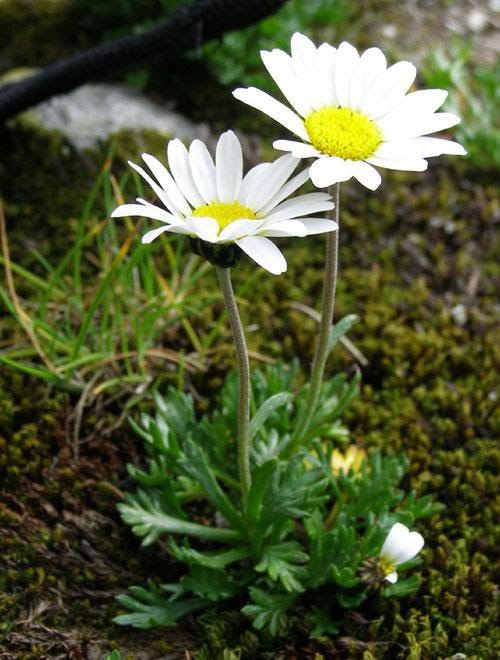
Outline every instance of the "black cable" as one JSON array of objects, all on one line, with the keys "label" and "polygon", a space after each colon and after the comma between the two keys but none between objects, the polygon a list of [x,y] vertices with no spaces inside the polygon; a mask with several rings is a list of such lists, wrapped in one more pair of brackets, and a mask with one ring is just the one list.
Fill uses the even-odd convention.
[{"label": "black cable", "polygon": [[187,50],[192,49],[229,31],[243,28],[259,21],[278,10],[288,0],[199,0],[197,2],[179,7],[169,21],[140,34],[119,39],[73,55],[50,65],[40,72],[21,81],[9,84],[0,89],[0,123],[13,116],[55,95],[68,92],[85,83],[136,65],[140,61],[161,54],[165,62],[173,62],[180,59]]}]

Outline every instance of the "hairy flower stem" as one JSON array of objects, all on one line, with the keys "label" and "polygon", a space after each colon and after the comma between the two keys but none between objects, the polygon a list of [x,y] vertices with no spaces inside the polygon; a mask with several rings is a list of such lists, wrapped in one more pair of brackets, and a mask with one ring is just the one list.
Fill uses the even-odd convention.
[{"label": "hairy flower stem", "polygon": [[250,440],[249,427],[250,405],[250,371],[248,354],[243,327],[241,322],[231,281],[229,268],[216,267],[217,274],[223,294],[233,336],[235,347],[238,367],[239,389],[238,414],[237,427],[238,459],[239,474],[241,483],[243,503],[245,508],[251,484],[250,459]]},{"label": "hairy flower stem", "polygon": [[[332,327],[337,280],[338,264],[338,256],[339,226],[337,230],[328,234],[326,240],[325,268],[322,299],[321,317],[317,344],[311,370],[311,379],[308,400],[299,417],[287,451],[290,454],[300,446],[303,436],[307,431],[316,411],[320,395],[329,348],[329,340]],[[338,183],[330,191],[335,200],[335,207],[331,215],[339,225],[339,198],[340,184]]]}]

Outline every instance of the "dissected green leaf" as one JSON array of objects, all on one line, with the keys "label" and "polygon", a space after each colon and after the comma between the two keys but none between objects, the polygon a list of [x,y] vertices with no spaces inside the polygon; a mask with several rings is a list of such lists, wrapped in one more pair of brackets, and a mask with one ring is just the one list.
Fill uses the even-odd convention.
[{"label": "dissected green leaf", "polygon": [[197,564],[193,564],[190,568],[190,572],[186,575],[182,577],[180,582],[183,588],[187,592],[191,592],[196,595],[214,602],[232,597],[240,590],[241,585],[232,578],[230,574],[222,570],[211,568]]},{"label": "dissected green leaf", "polygon": [[129,587],[130,595],[125,594],[117,596],[117,600],[130,611],[130,613],[117,616],[112,620],[119,625],[129,625],[136,628],[147,629],[163,626],[167,627],[175,625],[178,619],[191,612],[202,609],[208,605],[209,601],[199,598],[193,598],[182,600],[171,600],[165,597],[157,587],[150,581],[147,588],[137,586]]},{"label": "dissected green leaf", "polygon": [[441,512],[445,508],[442,504],[435,502],[431,495],[427,495],[419,498],[417,498],[414,492],[409,494],[404,503],[404,509],[410,511],[414,520],[429,517]]},{"label": "dissected green leaf", "polygon": [[339,589],[336,593],[336,599],[340,606],[346,609],[355,608],[359,606],[367,597],[367,592],[364,590],[358,590],[348,591],[343,589]]},{"label": "dissected green leaf", "polygon": [[353,570],[349,567],[343,567],[339,569],[334,565],[331,566],[330,573],[335,583],[343,587],[348,588],[356,586],[359,582],[359,578],[358,578]]},{"label": "dissected green leaf", "polygon": [[347,493],[347,497],[338,516],[339,523],[365,517],[370,514],[381,516],[395,506],[402,500],[403,492],[397,488],[407,468],[407,459],[401,455],[391,455],[382,458],[379,452],[373,452],[369,456],[362,469],[354,478],[342,475],[338,479],[340,487]]},{"label": "dissected green leaf", "polygon": [[251,618],[255,628],[259,630],[267,628],[273,636],[284,630],[287,624],[286,611],[292,605],[296,598],[295,594],[272,593],[266,592],[261,589],[253,586],[250,590],[250,596],[254,604],[247,605],[242,608],[242,612]]},{"label": "dissected green leaf", "polygon": [[353,314],[351,314],[344,317],[339,321],[335,324],[330,332],[328,343],[328,352],[331,352],[336,345],[340,340],[350,329],[359,319],[359,317]]},{"label": "dissected green leaf", "polygon": [[339,626],[338,622],[334,622],[325,608],[313,607],[309,617],[314,626],[310,633],[310,637],[314,640],[326,635],[336,635],[339,631]]},{"label": "dissected green leaf", "polygon": [[421,581],[420,576],[416,574],[404,579],[400,579],[394,584],[392,584],[381,590],[380,595],[385,598],[392,597],[398,597],[398,598],[415,593],[419,589]]},{"label": "dissected green leaf", "polygon": [[246,513],[247,523],[250,530],[256,526],[264,501],[274,473],[278,466],[277,459],[271,459],[263,464],[255,468],[252,477],[252,483],[247,500],[247,508]]},{"label": "dissected green leaf", "polygon": [[273,581],[279,580],[288,592],[303,592],[304,588],[301,582],[307,578],[307,571],[302,564],[306,563],[309,559],[308,555],[304,552],[300,543],[293,541],[289,541],[275,545],[265,547],[261,555],[260,563],[254,568],[259,572],[266,572]]},{"label": "dissected green leaf", "polygon": [[292,392],[280,392],[270,397],[260,406],[250,423],[250,428],[249,432],[250,436],[251,441],[265,423],[270,416],[279,408],[287,404],[294,398]]},{"label": "dissected green leaf", "polygon": [[246,558],[250,556],[250,550],[247,548],[236,548],[221,552],[200,552],[188,546],[180,546],[171,539],[169,541],[169,547],[176,559],[189,564],[194,564],[214,569],[222,569],[231,564]]},{"label": "dissected green leaf", "polygon": [[244,528],[242,516],[236,509],[230,501],[219,485],[210,466],[206,455],[198,445],[191,441],[187,441],[185,457],[179,462],[184,471],[201,484],[208,498],[214,506],[216,511],[219,511],[230,523],[234,528],[242,532]]},{"label": "dissected green leaf", "polygon": [[238,533],[231,529],[211,527],[179,519],[166,514],[157,499],[143,491],[139,491],[134,495],[126,494],[124,503],[119,503],[118,508],[124,521],[131,525],[134,533],[143,538],[143,545],[151,545],[162,533],[170,533],[197,537],[220,542],[232,543],[240,538]]}]

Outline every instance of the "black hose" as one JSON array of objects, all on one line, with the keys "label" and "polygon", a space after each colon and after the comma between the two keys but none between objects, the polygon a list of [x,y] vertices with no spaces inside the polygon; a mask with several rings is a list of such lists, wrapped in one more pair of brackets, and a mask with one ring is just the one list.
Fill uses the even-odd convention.
[{"label": "black hose", "polygon": [[68,92],[85,83],[136,65],[140,61],[161,54],[164,62],[169,63],[180,59],[185,52],[198,46],[205,42],[219,37],[228,31],[240,29],[257,22],[278,10],[288,0],[198,0],[197,2],[179,7],[168,21],[148,31],[100,45],[51,64],[42,71],[21,81],[9,84],[0,89],[0,123],[29,108],[58,94]]}]

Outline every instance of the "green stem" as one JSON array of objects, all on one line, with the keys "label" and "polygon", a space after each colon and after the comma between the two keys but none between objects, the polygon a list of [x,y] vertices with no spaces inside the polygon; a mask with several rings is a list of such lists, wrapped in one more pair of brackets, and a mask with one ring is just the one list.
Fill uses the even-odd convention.
[{"label": "green stem", "polygon": [[239,314],[232,286],[229,268],[216,267],[217,274],[223,294],[233,336],[235,347],[238,367],[239,389],[238,415],[237,426],[238,458],[239,475],[241,483],[243,503],[245,507],[251,484],[250,459],[250,437],[249,428],[250,406],[250,371],[248,353],[243,328]]},{"label": "green stem", "polygon": [[[328,356],[329,339],[333,320],[338,268],[338,255],[339,227],[336,231],[328,233],[326,241],[325,268],[322,299],[321,319],[315,355],[312,363],[310,387],[308,400],[299,417],[288,449],[289,453],[293,452],[300,444],[302,438],[308,429],[315,413],[319,401],[326,363]],[[339,225],[339,196],[340,186],[338,182],[334,187],[335,207],[333,214],[335,220]]]}]

